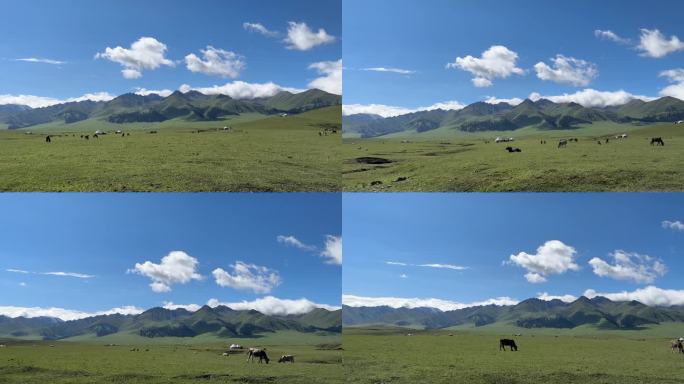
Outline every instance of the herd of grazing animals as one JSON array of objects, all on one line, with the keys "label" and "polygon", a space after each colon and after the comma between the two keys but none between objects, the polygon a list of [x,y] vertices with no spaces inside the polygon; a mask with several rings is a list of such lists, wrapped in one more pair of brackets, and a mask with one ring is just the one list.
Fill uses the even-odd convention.
[{"label": "herd of grazing animals", "polygon": [[[570,138],[566,139],[564,138],[558,140],[557,148],[566,148],[569,142],[573,142],[578,143],[580,139],[576,138]],[[651,137],[650,140],[650,146],[665,146],[664,140],[660,137]],[[510,153],[523,152],[520,148],[508,146],[504,149]],[[605,140],[597,139],[597,145],[610,144],[610,138],[605,138]],[[504,139],[497,137],[495,141],[496,143],[513,141],[513,138],[508,139]],[[629,136],[626,133],[624,134],[614,136],[615,139],[625,139]],[[541,139],[539,144],[547,144],[547,141],[545,139]],[[490,142],[486,139],[483,143],[487,144]]]}]

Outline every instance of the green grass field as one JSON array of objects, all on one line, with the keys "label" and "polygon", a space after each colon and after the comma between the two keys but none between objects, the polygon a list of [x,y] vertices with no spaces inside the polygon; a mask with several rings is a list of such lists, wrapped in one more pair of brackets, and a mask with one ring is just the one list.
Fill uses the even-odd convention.
[{"label": "green grass field", "polygon": [[[211,122],[197,122],[171,121],[155,124],[113,124],[93,120],[72,124],[38,126],[19,130],[0,130],[0,191],[286,191],[340,191],[340,134],[318,136],[322,127],[340,125],[340,107],[330,107],[285,117],[241,116],[229,121]],[[95,130],[114,131],[121,129],[131,135],[126,137],[110,134],[86,141],[79,136],[85,133],[92,134]],[[45,143],[46,133],[53,135],[51,144]],[[231,125],[232,131],[226,132],[216,129]],[[149,130],[156,130],[158,134],[149,134]]]},{"label": "green grass field", "polygon": [[[222,383],[327,383],[344,382],[342,375],[342,351],[338,349],[340,337],[321,337],[284,332],[255,339],[233,339],[219,342],[215,340],[182,340],[177,338],[149,339],[153,341],[146,343],[142,340],[119,339],[120,343],[111,340],[59,341],[0,340],[6,347],[0,348],[0,383],[192,383],[208,381]],[[246,347],[265,347],[271,360],[270,364],[247,363],[245,353],[232,354],[226,357],[221,355],[231,343],[238,343]],[[295,364],[278,364],[277,359],[284,354],[295,355]],[[107,347],[110,342],[117,345]],[[136,347],[139,351],[130,351]]]},{"label": "green grass field", "polygon": [[[424,191],[428,192],[457,191],[683,191],[684,185],[684,126],[671,124],[646,126],[608,124],[598,124],[569,131],[543,131],[522,129],[514,132],[467,134],[460,133],[438,138],[439,133],[429,132],[418,134],[404,133],[395,137],[369,139],[345,138],[342,145],[343,167],[343,190],[348,191]],[[363,157],[375,157],[392,161],[384,164],[368,164],[356,160]],[[567,148],[557,149],[559,138],[577,137],[579,142],[568,143]],[[650,146],[650,137],[662,137],[667,144],[663,147]],[[493,143],[496,136],[513,137],[517,140],[509,143]],[[604,139],[619,133],[628,133],[628,138],[619,140],[612,138],[606,146]],[[510,146],[521,148],[522,153],[508,153],[504,148]],[[547,140],[547,144],[539,144],[542,139]],[[602,145],[596,144],[599,139],[604,141]]]},{"label": "green grass field", "polygon": [[[481,332],[451,330],[421,331],[378,327],[380,328],[345,328],[343,336],[344,350],[344,372],[349,382],[360,383],[526,383],[601,383],[610,384],[655,383],[680,383],[684,355],[670,352],[669,339],[655,331],[602,333],[598,332],[567,332],[560,334],[524,330],[521,337],[508,333],[499,333],[491,329]],[[516,339],[519,352],[499,352],[498,340],[503,337]],[[680,334],[684,330],[679,326]]]}]

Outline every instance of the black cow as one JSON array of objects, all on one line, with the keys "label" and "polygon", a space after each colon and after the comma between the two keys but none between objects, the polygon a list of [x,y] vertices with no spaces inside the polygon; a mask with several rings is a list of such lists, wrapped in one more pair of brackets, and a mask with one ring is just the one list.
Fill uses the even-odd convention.
[{"label": "black cow", "polygon": [[510,347],[511,352],[512,351],[518,351],[518,347],[513,339],[500,339],[500,350],[506,351],[505,347],[507,346]]},{"label": "black cow", "polygon": [[651,140],[650,144],[653,145],[657,145],[664,146],[664,142],[662,138],[660,137],[653,137],[655,138],[651,138]]},{"label": "black cow", "polygon": [[47,143],[51,143],[51,139],[50,135],[47,135],[45,139],[46,144]]},{"label": "black cow", "polygon": [[508,146],[508,147],[504,148],[510,153],[517,152],[522,152],[521,149],[516,147],[516,148]]}]

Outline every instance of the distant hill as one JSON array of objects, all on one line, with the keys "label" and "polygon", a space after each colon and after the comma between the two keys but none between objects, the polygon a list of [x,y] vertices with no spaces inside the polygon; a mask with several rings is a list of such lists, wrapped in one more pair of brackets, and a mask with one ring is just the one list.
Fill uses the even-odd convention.
[{"label": "distant hill", "polygon": [[471,104],[460,110],[443,110],[421,111],[389,118],[369,119],[365,116],[350,115],[343,118],[343,132],[358,134],[364,137],[375,137],[405,131],[422,132],[444,127],[467,132],[498,131],[511,131],[527,127],[533,127],[540,130],[557,130],[572,129],[582,124],[591,124],[596,122],[637,123],[674,122],[684,119],[684,101],[671,97],[664,97],[648,102],[633,100],[621,106],[615,107],[596,108],[584,107],[576,103],[555,103],[544,98],[534,101],[527,99],[515,106],[505,103],[493,104],[478,102]]},{"label": "distant hill", "polygon": [[615,302],[603,297],[588,298],[581,297],[570,304],[559,300],[544,301],[540,299],[532,298],[511,306],[478,306],[450,311],[442,311],[432,308],[351,307],[343,306],[343,326],[376,325],[385,325],[415,327],[430,329],[446,328],[461,325],[482,326],[498,323],[503,323],[525,328],[573,328],[586,325],[594,326],[601,329],[637,329],[646,325],[653,325],[665,322],[684,322],[684,308],[680,306],[664,307],[647,306],[637,301]]},{"label": "distant hill", "polygon": [[156,307],[137,315],[123,315],[119,314],[95,316],[67,322],[52,318],[26,318],[22,317],[12,318],[0,316],[0,337],[38,337],[48,340],[55,340],[87,335],[100,337],[123,332],[136,334],[143,337],[155,338],[160,337],[192,337],[208,334],[218,337],[253,337],[259,334],[286,330],[307,333],[326,332],[341,333],[341,310],[333,311],[317,309],[303,315],[270,316],[254,310],[234,310],[226,306],[210,307],[205,305],[194,313],[181,308],[174,310]]},{"label": "distant hill", "polygon": [[341,96],[327,93],[316,88],[295,94],[284,91],[271,97],[247,100],[243,99],[234,99],[225,95],[206,95],[196,91],[184,93],[177,91],[166,97],[153,94],[144,96],[131,93],[125,94],[106,102],[85,101],[64,103],[47,107],[34,109],[23,106],[11,105],[0,105],[0,123],[6,123],[9,129],[24,128],[54,122],[73,123],[90,119],[97,119],[119,124],[145,122],[155,123],[178,118],[190,121],[219,121],[227,117],[248,113],[257,113],[267,115],[285,113],[294,114],[341,104]]}]

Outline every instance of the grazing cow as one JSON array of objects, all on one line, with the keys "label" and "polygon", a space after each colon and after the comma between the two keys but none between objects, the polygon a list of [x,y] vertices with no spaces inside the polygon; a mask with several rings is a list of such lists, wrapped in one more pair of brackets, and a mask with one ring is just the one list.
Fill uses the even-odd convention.
[{"label": "grazing cow", "polygon": [[51,143],[51,139],[50,135],[47,135],[45,139],[46,144],[47,143]]},{"label": "grazing cow", "polygon": [[657,145],[664,146],[664,142],[662,138],[663,137],[653,137],[655,138],[651,138],[651,142],[650,143],[653,147],[653,145]]},{"label": "grazing cow", "polygon": [[280,359],[279,358],[278,363],[282,363],[289,362],[293,364],[294,364],[294,356],[292,355],[282,355]]},{"label": "grazing cow", "polygon": [[264,350],[257,350],[252,353],[252,358],[259,358],[259,359],[258,363],[262,363],[265,359],[266,364],[268,364],[270,360],[267,355],[266,351]]},{"label": "grazing cow", "polygon": [[598,145],[602,145],[602,142],[599,140],[597,141]]},{"label": "grazing cow", "polygon": [[678,352],[679,350],[680,342],[676,339],[671,341],[671,352],[674,353]]},{"label": "grazing cow", "polygon": [[256,348],[252,347],[250,348],[249,348],[247,353],[248,357],[247,356],[247,361],[251,361],[255,358],[259,356],[255,354],[258,352],[265,351],[266,351],[266,348]]},{"label": "grazing cow", "polygon": [[605,140],[605,144],[608,144],[609,142],[609,138],[606,138]]},{"label": "grazing cow", "polygon": [[504,148],[510,153],[517,152],[522,152],[521,149],[516,147],[516,148],[508,146],[508,147]]},{"label": "grazing cow", "polygon": [[561,139],[558,144],[557,148],[559,148],[566,147],[568,142],[569,141],[565,139]]},{"label": "grazing cow", "polygon": [[518,351],[518,347],[513,339],[500,339],[500,350],[506,351],[505,347],[507,346],[510,347],[511,352],[512,351]]},{"label": "grazing cow", "polygon": [[85,138],[87,140],[89,140],[89,135],[85,135],[84,139]]},{"label": "grazing cow", "polygon": [[93,134],[93,138],[96,139],[100,138],[99,137],[98,134]]}]

